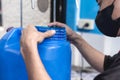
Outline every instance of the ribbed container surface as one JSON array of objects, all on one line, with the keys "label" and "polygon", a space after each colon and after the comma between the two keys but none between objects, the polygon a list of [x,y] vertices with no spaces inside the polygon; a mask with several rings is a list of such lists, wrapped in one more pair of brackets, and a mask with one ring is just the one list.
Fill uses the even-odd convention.
[{"label": "ribbed container surface", "polygon": [[[40,57],[45,67],[45,68],[52,79],[53,80],[70,80],[71,70],[71,52],[70,43],[67,41],[66,36],[66,32],[65,28],[51,27],[46,27],[36,26],[37,30],[43,32],[47,31],[48,30],[55,30],[56,32],[56,34],[49,38],[46,38],[42,43],[38,44],[38,49]],[[0,80],[28,80],[27,70],[26,69],[24,61],[20,52],[20,44],[21,28],[14,28],[5,34],[0,40],[0,64]]]}]

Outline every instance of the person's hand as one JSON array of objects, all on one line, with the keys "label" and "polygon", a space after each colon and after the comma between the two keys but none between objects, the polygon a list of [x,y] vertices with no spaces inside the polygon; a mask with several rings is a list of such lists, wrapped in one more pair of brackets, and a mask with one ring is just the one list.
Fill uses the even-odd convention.
[{"label": "person's hand", "polygon": [[75,42],[73,41],[77,38],[77,34],[71,29],[70,28],[70,27],[65,24],[58,22],[52,22],[54,23],[50,23],[47,25],[51,27],[52,26],[61,27],[65,27],[66,28],[67,36],[68,40],[72,42]]},{"label": "person's hand", "polygon": [[41,43],[44,39],[51,36],[55,34],[55,31],[53,30],[44,32],[44,33],[37,31],[37,29],[32,25],[27,26],[25,29],[22,30],[21,43],[21,51],[24,61],[25,62],[28,74],[28,76],[29,80],[51,80],[51,79],[44,66],[40,58],[37,46],[37,43]]},{"label": "person's hand", "polygon": [[15,27],[8,27],[6,30],[6,32],[8,32]]},{"label": "person's hand", "polygon": [[27,54],[29,50],[30,52],[33,48],[37,48],[37,43],[41,43],[44,39],[51,36],[55,34],[55,31],[54,30],[50,30],[43,33],[43,32],[36,31],[38,30],[32,25],[28,25],[25,29],[22,30],[21,41],[21,49],[22,53],[26,53],[27,50]]},{"label": "person's hand", "polygon": [[43,32],[36,31],[38,30],[32,25],[28,25],[25,29],[22,30],[21,43],[22,45],[27,44],[31,44],[32,43],[37,44],[39,42],[40,43],[46,38],[51,36],[55,34],[55,31],[54,30],[50,30],[43,33]]}]

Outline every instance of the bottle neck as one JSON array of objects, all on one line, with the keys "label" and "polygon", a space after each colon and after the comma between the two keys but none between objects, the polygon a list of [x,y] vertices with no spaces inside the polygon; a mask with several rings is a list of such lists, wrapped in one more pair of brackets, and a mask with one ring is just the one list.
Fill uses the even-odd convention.
[{"label": "bottle neck", "polygon": [[41,32],[45,32],[49,30],[55,30],[56,32],[53,36],[45,39],[46,42],[48,40],[51,41],[49,40],[54,41],[58,41],[62,40],[66,41],[67,39],[66,32],[65,28],[57,27],[48,27],[36,26],[37,30]]}]

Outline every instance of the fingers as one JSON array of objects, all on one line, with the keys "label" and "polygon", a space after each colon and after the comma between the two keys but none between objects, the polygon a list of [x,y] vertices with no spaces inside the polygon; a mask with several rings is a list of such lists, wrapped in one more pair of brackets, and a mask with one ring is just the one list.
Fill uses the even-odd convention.
[{"label": "fingers", "polygon": [[[37,43],[39,42],[40,44],[45,38],[53,36],[56,32],[54,31],[56,30],[50,30],[43,33],[43,32],[36,31],[38,30],[33,26],[35,25],[29,25],[22,31],[22,35],[21,40],[25,43],[27,44],[29,42],[34,43],[32,42]],[[21,41],[21,43],[22,43],[22,42]]]},{"label": "fingers", "polygon": [[47,32],[43,33],[44,38],[47,38],[52,36],[57,32],[54,30],[48,30],[50,31],[45,31]]},{"label": "fingers", "polygon": [[62,23],[58,22],[52,22],[54,23],[49,23],[48,26],[53,26],[62,27],[66,27],[66,25]]},{"label": "fingers", "polygon": [[8,32],[15,27],[10,27],[8,28],[7,28],[6,32]]}]

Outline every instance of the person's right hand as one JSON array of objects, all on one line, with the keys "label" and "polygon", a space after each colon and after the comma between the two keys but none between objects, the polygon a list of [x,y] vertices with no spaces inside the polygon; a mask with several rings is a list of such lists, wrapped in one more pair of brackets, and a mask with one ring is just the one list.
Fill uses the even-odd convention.
[{"label": "person's right hand", "polygon": [[37,30],[33,25],[29,25],[24,29],[22,30],[21,41],[21,51],[24,58],[24,54],[29,53],[31,50],[31,52],[35,49],[37,49],[37,43],[41,43],[45,38],[53,36],[55,34],[55,30],[49,30],[43,33],[44,32],[37,31]]},{"label": "person's right hand", "polygon": [[49,30],[45,32],[41,32],[36,29],[33,25],[28,25],[27,27],[22,30],[21,41],[21,48],[20,46],[21,51],[26,67],[28,74],[28,76],[29,80],[51,80],[51,79],[44,66],[39,55],[40,53],[38,52],[37,43],[42,43],[44,39],[52,36],[55,34],[55,30]]},{"label": "person's right hand", "polygon": [[67,36],[68,40],[72,42],[74,42],[75,38],[76,40],[77,34],[71,29],[69,28],[71,27],[69,27],[65,24],[58,22],[52,22],[54,23],[49,23],[48,26],[50,26],[51,28],[51,26],[64,27],[66,28]]}]

